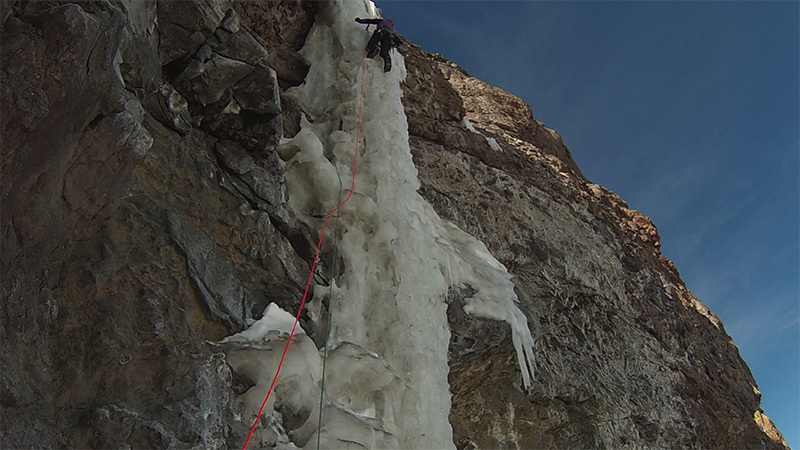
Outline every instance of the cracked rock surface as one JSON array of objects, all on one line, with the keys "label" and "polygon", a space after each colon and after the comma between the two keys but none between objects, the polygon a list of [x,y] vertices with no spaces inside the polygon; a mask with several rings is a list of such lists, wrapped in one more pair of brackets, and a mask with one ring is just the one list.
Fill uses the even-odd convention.
[{"label": "cracked rock surface", "polygon": [[2,373],[0,394],[3,428],[0,445],[6,448],[54,447],[223,448],[239,445],[241,434],[231,417],[234,377],[223,355],[206,344],[242,329],[246,320],[259,317],[269,301],[295,310],[307,275],[311,243],[285,207],[282,163],[273,150],[282,135],[282,114],[276,72],[264,62],[268,51],[243,25],[231,1],[187,2],[3,2],[2,45],[2,260]]},{"label": "cracked rock surface", "polygon": [[445,59],[410,45],[403,51],[409,73],[404,85],[411,146],[422,185],[420,191],[440,215],[482,240],[514,276],[521,308],[526,314],[536,342],[537,373],[533,388],[522,390],[514,351],[507,332],[492,321],[466,318],[458,303],[468,294],[451,291],[448,310],[451,332],[449,380],[453,397],[450,419],[457,448],[786,448],[786,444],[774,425],[761,419],[760,394],[751,373],[718,318],[685,288],[674,265],[661,255],[658,232],[649,219],[630,209],[616,194],[585,179],[558,134],[535,120],[529,107],[514,96],[474,78]]},{"label": "cracked rock surface", "polygon": [[[303,82],[308,69],[298,53],[321,5],[314,1],[150,0],[35,1],[1,0],[0,5],[0,123],[3,137],[0,164],[0,342],[0,448],[227,448],[240,446],[247,432],[232,415],[234,398],[253,383],[234,370],[215,342],[241,330],[272,302],[289,311],[297,311],[316,247],[287,206],[284,162],[275,151],[279,141],[298,132],[301,108],[282,93]],[[785,448],[785,441],[759,407],[760,392],[719,319],[686,289],[675,267],[661,255],[657,228],[612,192],[585,179],[558,134],[535,120],[529,107],[513,96],[473,78],[456,66],[409,43],[403,49],[409,76],[403,84],[412,150],[424,196],[440,215],[481,240],[513,275],[520,304],[536,340],[537,374],[532,388],[524,392],[508,327],[465,315],[462,306],[470,288],[453,289],[446,298],[452,338],[449,351],[452,431],[457,448]],[[302,315],[301,323],[318,343],[322,341]]]}]

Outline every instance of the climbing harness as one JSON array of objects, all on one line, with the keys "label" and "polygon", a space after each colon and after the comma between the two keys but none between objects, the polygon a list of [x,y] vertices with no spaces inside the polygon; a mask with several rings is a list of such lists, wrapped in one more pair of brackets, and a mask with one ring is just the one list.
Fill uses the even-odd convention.
[{"label": "climbing harness", "polygon": [[[273,380],[266,396],[259,410],[258,414],[242,450],[246,450],[259,421],[262,413],[274,388],[290,346],[298,324],[300,315],[304,307],[319,256],[328,220],[332,215],[337,214],[337,225],[339,217],[338,212],[350,199],[354,193],[356,168],[358,157],[358,152],[363,103],[364,86],[366,65],[367,57],[362,58],[361,79],[361,84],[359,98],[359,106],[356,136],[355,150],[350,191],[347,197],[337,206],[325,216],[318,244],[305,291],[295,319],[294,324]],[[331,303],[332,299],[329,299],[328,318],[326,340],[324,348],[324,357],[327,357],[327,340],[330,333],[330,317]],[[319,427],[321,427],[322,407],[322,395],[321,393],[320,420]],[[323,390],[324,388],[324,377],[325,361],[323,358]],[[317,449],[319,447],[319,428],[318,433]],[[332,277],[331,279],[331,294],[332,292]],[[333,257],[336,258],[335,252]],[[336,248],[334,245],[334,253]]]}]

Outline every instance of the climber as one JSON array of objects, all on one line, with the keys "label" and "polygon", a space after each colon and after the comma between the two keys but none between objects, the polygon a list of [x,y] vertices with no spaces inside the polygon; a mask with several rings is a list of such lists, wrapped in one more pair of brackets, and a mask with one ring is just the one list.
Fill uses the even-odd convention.
[{"label": "climber", "polygon": [[374,58],[378,53],[380,46],[380,54],[384,62],[384,72],[390,71],[392,66],[391,58],[389,53],[392,48],[399,48],[403,40],[396,34],[393,27],[395,22],[385,19],[363,19],[356,17],[355,22],[362,24],[367,24],[367,30],[371,24],[377,25],[377,28],[371,37],[366,47],[367,57]]}]

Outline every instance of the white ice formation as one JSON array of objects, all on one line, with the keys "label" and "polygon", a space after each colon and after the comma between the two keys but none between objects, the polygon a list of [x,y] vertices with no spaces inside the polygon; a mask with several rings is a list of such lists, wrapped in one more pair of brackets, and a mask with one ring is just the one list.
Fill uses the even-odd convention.
[{"label": "white ice formation", "polygon": [[[298,330],[252,445],[256,447],[276,441],[285,448],[316,448],[318,438],[321,448],[454,448],[449,420],[450,400],[447,357],[450,334],[446,313],[445,295],[451,287],[469,285],[476,293],[465,301],[464,311],[474,315],[504,321],[510,324],[524,384],[529,387],[534,368],[533,341],[524,314],[519,310],[511,276],[481,242],[441,218],[417,192],[420,185],[410,151],[407,121],[402,104],[400,83],[407,74],[402,56],[393,50],[393,70],[384,74],[380,59],[366,61],[359,153],[353,196],[341,210],[340,221],[328,220],[321,262],[328,271],[333,243],[338,241],[339,269],[332,282],[332,298],[327,298],[328,288],[316,287],[307,308],[312,319],[321,322],[328,304],[333,314],[327,360],[322,424],[318,423],[322,353],[305,333]],[[370,34],[353,21],[355,17],[379,17],[379,13],[370,1],[348,0],[323,3],[302,52],[310,67],[305,83],[289,92],[301,105],[308,119],[302,120],[302,130],[278,150],[287,160],[287,184],[291,209],[319,236],[323,222],[320,218],[348,195],[354,160],[363,50]],[[237,400],[242,423],[252,424],[274,375],[288,336],[287,314],[271,304],[262,319],[243,332],[226,339],[225,343],[238,349],[228,354],[232,367],[257,383]]]},{"label": "white ice formation", "polygon": [[488,137],[476,129],[474,127],[467,117],[465,117],[461,120],[460,124],[463,128],[473,133],[481,135],[487,142],[490,148],[495,151],[502,152],[502,148],[497,142],[494,138]]}]

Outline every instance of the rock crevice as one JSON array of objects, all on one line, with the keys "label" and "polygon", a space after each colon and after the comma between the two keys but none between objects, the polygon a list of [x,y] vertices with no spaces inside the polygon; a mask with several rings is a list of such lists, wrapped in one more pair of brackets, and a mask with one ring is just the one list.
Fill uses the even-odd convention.
[{"label": "rock crevice", "polygon": [[[261,2],[222,0],[163,1],[97,0],[83,2],[3,0],[0,4],[0,124],[3,128],[0,167],[0,280],[4,299],[0,307],[0,404],[3,426],[0,446],[11,448],[54,447],[228,448],[240,446],[249,431],[234,414],[236,397],[256,384],[233,367],[223,345],[208,345],[247,327],[273,303],[288,311],[297,311],[315,252],[312,234],[295,216],[288,204],[286,168],[277,145],[299,132],[303,106],[286,91],[301,84],[309,70],[299,52],[323,4],[300,0]],[[661,255],[657,228],[612,192],[585,179],[559,135],[536,120],[529,106],[514,96],[475,79],[450,62],[409,43],[402,50],[408,75],[402,86],[411,148],[419,175],[420,193],[439,215],[480,240],[509,271],[536,343],[537,373],[530,389],[524,390],[511,334],[503,324],[466,315],[462,307],[472,294],[468,285],[451,289],[446,299],[451,338],[448,355],[452,401],[450,418],[456,448],[556,448],[621,447],[786,448],[785,441],[760,408],[756,383],[718,318],[684,287],[676,268]],[[309,411],[288,411],[269,419],[287,430]],[[319,346],[324,329],[304,312],[300,320]],[[312,431],[303,428],[292,436],[306,440]]]}]

